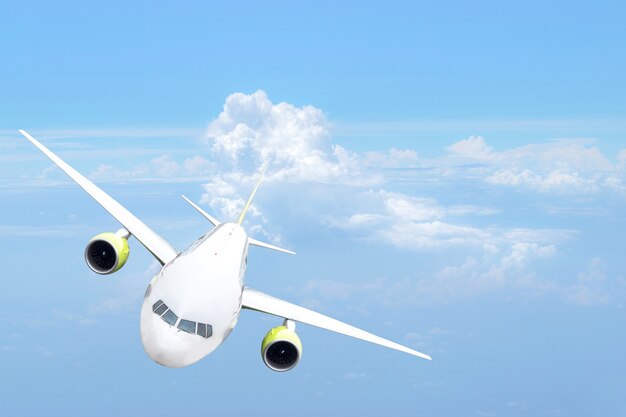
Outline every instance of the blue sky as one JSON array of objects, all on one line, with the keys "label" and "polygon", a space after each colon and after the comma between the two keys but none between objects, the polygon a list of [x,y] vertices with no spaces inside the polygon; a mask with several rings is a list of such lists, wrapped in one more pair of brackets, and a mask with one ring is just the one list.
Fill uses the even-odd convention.
[{"label": "blue sky", "polygon": [[[0,296],[0,411],[9,416],[74,415],[275,415],[277,408],[301,415],[554,416],[626,415],[624,309],[626,282],[623,235],[626,224],[626,71],[624,6],[617,2],[567,3],[440,2],[436,4],[392,2],[290,4],[286,2],[209,4],[202,2],[175,4],[109,2],[102,4],[4,1],[0,7],[0,196],[0,276],[4,289]],[[26,129],[103,188],[181,250],[210,226],[178,196],[183,193],[223,220],[234,218],[252,186],[259,166],[268,158],[272,163],[245,226],[252,235],[297,250],[295,257],[252,249],[246,282],[252,287],[323,312],[434,356],[430,362],[302,325],[297,328],[305,345],[302,362],[290,373],[276,374],[265,368],[258,353],[262,337],[279,320],[245,311],[235,331],[216,352],[188,369],[168,370],[148,360],[139,339],[139,309],[145,287],[157,268],[150,255],[132,240],[130,261],[120,272],[103,278],[90,272],[82,259],[85,243],[96,233],[116,230],[118,224],[16,133]]]}]

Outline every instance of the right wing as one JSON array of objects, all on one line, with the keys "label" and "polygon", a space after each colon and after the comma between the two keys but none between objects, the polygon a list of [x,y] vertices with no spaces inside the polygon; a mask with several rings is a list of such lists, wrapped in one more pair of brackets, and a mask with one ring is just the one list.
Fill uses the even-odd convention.
[{"label": "right wing", "polygon": [[423,358],[428,360],[432,360],[430,356],[375,335],[324,315],[265,294],[246,287],[243,292],[242,305],[245,308],[258,311],[307,324],[356,338]]},{"label": "right wing", "polygon": [[145,224],[115,200],[86,178],[62,160],[56,155],[23,130],[18,131],[34,145],[69,176],[74,181],[90,195],[106,210],[130,232],[135,238],[163,264],[166,264],[173,260],[178,255],[177,251]]}]

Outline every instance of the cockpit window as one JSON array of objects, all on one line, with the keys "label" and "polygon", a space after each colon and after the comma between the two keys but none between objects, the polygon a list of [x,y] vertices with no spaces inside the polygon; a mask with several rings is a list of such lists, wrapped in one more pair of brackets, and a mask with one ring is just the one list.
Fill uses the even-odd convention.
[{"label": "cockpit window", "polygon": [[164,321],[173,326],[174,325],[178,319],[177,315],[172,312],[174,311],[170,310],[166,310],[168,311],[163,314],[162,318]]},{"label": "cockpit window", "polygon": [[[204,338],[208,338],[212,336],[212,327],[210,324],[198,323],[185,319],[181,319],[177,327],[179,329],[191,334],[197,334]],[[166,322],[172,326],[176,325],[179,317],[171,310],[168,307],[162,300],[158,300],[152,307],[154,313],[158,315]]]},{"label": "cockpit window", "polygon": [[168,308],[160,299],[158,302],[153,305],[153,310],[157,315],[161,316]]},{"label": "cockpit window", "polygon": [[183,319],[182,318],[179,324],[178,323],[178,328],[188,333],[195,334],[196,332],[196,322],[191,321]]},{"label": "cockpit window", "polygon": [[160,316],[169,308],[164,304],[160,305],[155,311],[156,314]]}]

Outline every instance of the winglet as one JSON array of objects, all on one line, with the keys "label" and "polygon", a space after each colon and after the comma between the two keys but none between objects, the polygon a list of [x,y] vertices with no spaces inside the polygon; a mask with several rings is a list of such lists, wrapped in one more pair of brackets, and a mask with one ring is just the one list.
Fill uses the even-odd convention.
[{"label": "winglet", "polygon": [[237,223],[240,225],[242,224],[245,216],[250,206],[256,192],[260,184],[266,170],[268,166],[268,164],[264,164],[266,165],[262,168],[261,174],[251,194],[238,219]]}]

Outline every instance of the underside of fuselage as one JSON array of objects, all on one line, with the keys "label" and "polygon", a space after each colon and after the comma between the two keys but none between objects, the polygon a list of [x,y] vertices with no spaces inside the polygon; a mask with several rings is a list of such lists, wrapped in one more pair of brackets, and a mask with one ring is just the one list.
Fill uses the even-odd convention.
[{"label": "underside of fuselage", "polygon": [[164,366],[177,368],[187,366],[196,362],[216,349],[231,333],[239,318],[245,271],[247,261],[248,239],[246,233],[237,223],[226,223],[218,226],[208,234],[200,238],[171,262],[165,265],[148,286],[141,311],[141,337],[145,352],[151,359]]}]

